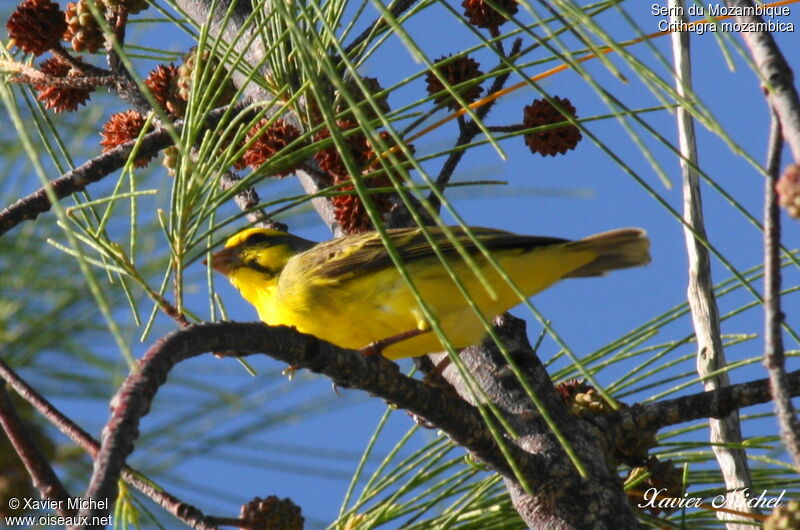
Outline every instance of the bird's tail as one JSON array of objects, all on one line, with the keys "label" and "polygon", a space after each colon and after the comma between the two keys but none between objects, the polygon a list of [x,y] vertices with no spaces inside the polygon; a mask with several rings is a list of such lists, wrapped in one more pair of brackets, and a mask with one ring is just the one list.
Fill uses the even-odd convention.
[{"label": "bird's tail", "polygon": [[644,230],[636,228],[624,228],[593,235],[580,240],[568,243],[565,245],[575,250],[589,250],[596,253],[597,257],[589,263],[569,273],[565,277],[585,277],[602,275],[611,270],[626,268],[644,265],[650,262],[649,248],[650,242]]}]

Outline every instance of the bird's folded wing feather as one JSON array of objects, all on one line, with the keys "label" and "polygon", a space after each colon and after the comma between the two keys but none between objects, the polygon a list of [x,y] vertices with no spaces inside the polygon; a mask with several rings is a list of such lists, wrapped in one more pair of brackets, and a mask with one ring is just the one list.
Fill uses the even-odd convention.
[{"label": "bird's folded wing feather", "polygon": [[[377,233],[371,232],[362,235],[332,240],[318,245],[304,254],[303,267],[308,273],[313,269],[313,275],[319,279],[341,280],[393,265],[390,257]],[[526,250],[549,245],[565,243],[567,240],[557,238],[519,235],[503,231],[478,227],[471,227],[472,235],[489,250],[516,248]],[[404,263],[435,256],[434,250],[428,240],[419,228],[390,229],[388,233]],[[454,242],[443,230],[437,227],[429,227],[428,230],[434,243],[444,255],[454,255],[457,251]],[[472,239],[459,227],[451,227],[452,237],[470,254],[475,254],[479,251]]]}]

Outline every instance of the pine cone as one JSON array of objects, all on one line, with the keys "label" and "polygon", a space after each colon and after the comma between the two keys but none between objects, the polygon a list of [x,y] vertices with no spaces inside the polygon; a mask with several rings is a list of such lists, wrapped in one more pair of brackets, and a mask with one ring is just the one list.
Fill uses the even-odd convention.
[{"label": "pine cone", "polygon": [[[102,139],[99,144],[103,146],[103,153],[107,152],[121,144],[134,140],[139,136],[146,123],[146,118],[140,112],[133,110],[130,110],[119,113],[113,114],[104,125],[101,134]],[[146,155],[138,157],[134,162],[135,167],[145,167],[155,155]]]},{"label": "pine cone", "polygon": [[[467,103],[471,103],[479,98],[484,89],[478,84],[469,84],[459,87],[454,86],[482,76],[483,74],[479,68],[479,63],[468,56],[459,57],[444,64],[439,64],[451,56],[443,56],[435,61],[434,65],[436,69],[458,95]],[[432,71],[426,74],[427,90],[430,95],[436,94],[433,100],[438,104],[443,104],[451,110],[457,110],[462,107],[447,91],[442,92],[446,87]]]},{"label": "pine cone", "polygon": [[776,507],[764,522],[763,526],[764,530],[800,530],[800,501],[796,500],[792,500]]},{"label": "pine cone", "polygon": [[[346,234],[356,234],[374,230],[374,226],[361,199],[356,193],[349,195],[335,195],[331,200],[336,221]],[[387,198],[388,194],[374,194],[370,197],[381,214],[391,210],[392,204]],[[381,180],[377,182],[371,183],[367,181],[367,187],[384,187],[391,186],[391,182]],[[337,189],[343,192],[354,191],[355,187],[351,184],[347,184]],[[340,179],[338,183],[350,180],[351,179]]]},{"label": "pine cone", "polygon": [[[564,154],[569,150],[574,149],[582,137],[579,129],[570,123],[556,128],[551,128],[538,132],[528,133],[524,135],[525,142],[533,153],[539,153],[543,156],[549,155],[554,157],[557,153]],[[531,128],[565,121],[565,116],[549,102],[545,100],[535,100],[531,105],[524,108],[524,116],[523,123],[525,128]],[[576,117],[576,109],[567,98],[552,97],[570,116]]]},{"label": "pine cone", "polygon": [[464,0],[461,5],[464,7],[464,14],[468,19],[470,23],[478,27],[485,28],[496,28],[505,23],[508,19],[501,13],[504,12],[510,17],[517,13],[518,9],[518,5],[516,0],[494,0],[493,3],[499,7],[500,12],[483,0]]},{"label": "pine cone", "polygon": [[179,97],[178,82],[178,69],[172,63],[168,66],[164,65],[159,65],[147,75],[149,76],[143,81],[151,91],[159,106],[175,118],[182,118],[185,113],[185,100]]},{"label": "pine cone", "polygon": [[179,161],[179,149],[175,146],[171,146],[166,148],[162,152],[162,166],[167,169],[167,173],[171,176],[175,176],[177,168]]},{"label": "pine cone", "polygon": [[[355,80],[350,80],[345,83],[347,94],[359,104],[359,108],[368,120],[373,120],[377,119],[378,115],[371,103],[367,102],[364,92],[366,92],[373,96],[374,102],[382,114],[386,114],[391,111],[388,101],[388,94],[376,95],[384,90],[377,78],[369,77],[362,77],[361,82],[365,85],[366,91],[360,88]],[[350,107],[344,98],[337,90],[336,99],[337,104],[335,110],[337,114],[347,111]],[[356,120],[352,112],[347,112],[342,119],[349,120]]]},{"label": "pine cone", "polygon": [[569,380],[563,381],[555,385],[555,389],[560,395],[564,404],[569,405],[573,402],[574,396],[578,393],[585,393],[592,387],[583,381],[575,378]]},{"label": "pine cone", "polygon": [[[184,55],[182,64],[178,69],[178,79],[177,81],[179,94],[182,99],[188,101],[191,91],[191,86],[194,69],[197,67],[197,47],[192,47],[189,52]],[[225,105],[233,101],[237,91],[230,77],[226,76],[223,82],[223,88],[218,98],[211,106],[214,107]],[[206,49],[203,53],[202,60],[205,69],[215,73],[220,68],[224,68],[219,60]],[[206,72],[209,80],[213,77],[210,72]],[[218,90],[218,84],[213,87],[214,92]],[[207,89],[212,91],[212,87],[208,86]]]},{"label": "pine cone", "polygon": [[[360,198],[356,193],[352,195],[342,195],[336,196],[331,199],[334,211],[334,217],[339,225],[346,234],[355,234],[370,231],[374,228],[371,220],[368,215]],[[355,190],[354,185],[346,185],[338,189],[343,192]]]},{"label": "pine cone", "polygon": [[778,197],[780,205],[785,208],[791,217],[796,218],[800,218],[800,165],[792,164],[785,169],[780,179],[776,182],[775,187]]},{"label": "pine cone", "polygon": [[[253,169],[257,169],[268,160],[284,149],[301,135],[299,130],[291,124],[279,119],[263,130],[267,123],[268,119],[262,119],[259,123],[248,131],[247,136],[248,141],[258,134],[258,136],[254,143],[245,151],[244,162]],[[287,168],[275,174],[275,176],[284,177],[294,173],[300,166],[300,162],[297,165]]]},{"label": "pine cone", "polygon": [[[343,160],[340,155],[335,145],[330,146],[315,153],[314,157],[321,169],[335,177],[342,178],[348,178],[348,173]],[[359,169],[365,167],[368,160],[368,155],[370,148],[365,136],[360,132],[346,136],[345,141],[350,156]],[[336,123],[343,132],[352,129],[357,128],[357,124],[351,121],[343,120]],[[315,137],[315,141],[321,141],[331,136],[330,132],[326,129],[318,133]]]},{"label": "pine cone", "polygon": [[24,0],[11,15],[6,24],[11,44],[15,45],[25,52],[37,56],[57,46],[67,27],[65,16],[58,4],[49,0]]},{"label": "pine cone", "polygon": [[[367,212],[363,202],[358,194],[338,195],[331,198],[335,220],[346,234],[356,234],[374,230],[374,225]],[[392,203],[389,198],[393,193],[370,194],[373,203],[381,214],[391,211]],[[364,179],[367,188],[392,188],[392,183],[388,177],[383,175]],[[353,180],[348,176],[335,178],[334,184],[340,184]],[[346,184],[337,189],[344,192],[356,190],[353,184]]]},{"label": "pine cone", "polygon": [[[79,105],[83,104],[89,99],[92,89],[82,88],[74,88],[44,84],[38,84],[33,86],[38,94],[37,99],[44,103],[45,108],[53,110],[57,113],[76,110]],[[73,69],[70,65],[59,57],[55,56],[43,62],[39,68],[42,73],[53,77],[62,78],[78,78],[81,74]]]},{"label": "pine cone", "polygon": [[[63,39],[71,43],[73,49],[77,52],[87,51],[92,54],[104,46],[105,41],[102,29],[98,22],[94,17],[90,8],[86,0],[80,0],[77,2],[71,2],[67,4],[66,16],[67,26],[66,30],[63,34]],[[95,4],[100,13],[104,15],[107,8],[104,0],[95,0]]]},{"label": "pine cone", "polygon": [[[359,195],[335,195],[331,200],[336,220],[346,234],[366,232],[374,228]],[[342,184],[352,180],[335,146],[332,146],[317,152],[314,156],[321,168],[333,177],[332,184]],[[372,164],[380,164],[375,158],[377,154],[361,132],[346,137],[347,146],[350,150],[350,154],[361,172],[369,169]],[[391,193],[371,195],[373,202],[381,213],[389,212],[393,205],[389,197]],[[384,175],[376,178],[371,177],[364,180],[366,186],[370,188],[392,187],[391,181]],[[355,128],[356,124],[352,122],[340,121],[338,126],[344,131]],[[319,141],[329,137],[329,132],[325,129],[314,138]],[[381,136],[385,142],[391,145],[391,139],[387,132],[380,132]],[[352,184],[346,184],[337,191],[351,191],[355,189]],[[398,152],[397,156],[402,159],[404,153]]]},{"label": "pine cone", "polygon": [[276,496],[269,496],[263,499],[257,497],[241,507],[240,518],[249,523],[245,528],[251,530],[272,530],[276,529],[287,530],[302,530],[304,525],[304,519],[301,514],[301,509],[288,498],[280,499]]}]

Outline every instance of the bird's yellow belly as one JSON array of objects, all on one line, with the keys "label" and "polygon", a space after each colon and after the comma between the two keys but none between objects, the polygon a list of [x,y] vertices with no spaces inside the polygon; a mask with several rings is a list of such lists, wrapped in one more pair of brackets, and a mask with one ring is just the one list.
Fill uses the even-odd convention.
[{"label": "bird's yellow belly", "polygon": [[[335,285],[321,285],[295,279],[288,290],[279,285],[256,304],[261,319],[270,325],[288,325],[342,347],[358,349],[376,341],[428,325],[417,301],[394,267],[344,280]],[[432,260],[411,262],[408,269],[419,293],[453,347],[462,348],[478,342],[486,333],[480,319],[441,264]],[[591,261],[595,254],[587,252],[552,253],[544,249],[526,253],[515,250],[496,252],[495,256],[526,297],[541,291],[573,270]],[[489,319],[519,304],[520,299],[492,267],[481,258],[476,261],[497,294],[493,299],[462,260],[453,261],[453,268],[485,318]],[[383,352],[386,357],[396,359],[440,351],[444,348],[433,331],[390,345]]]}]

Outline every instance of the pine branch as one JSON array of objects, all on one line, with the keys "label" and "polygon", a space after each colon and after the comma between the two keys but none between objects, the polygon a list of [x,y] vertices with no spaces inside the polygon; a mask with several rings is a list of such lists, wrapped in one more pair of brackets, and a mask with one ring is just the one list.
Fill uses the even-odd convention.
[{"label": "pine branch", "polygon": [[[668,400],[645,404],[636,404],[606,416],[593,418],[592,421],[605,430],[613,431],[612,438],[621,437],[621,433],[648,430],[656,430],[669,426],[706,418],[723,418],[732,412],[744,407],[771,402],[770,381],[766,378],[750,382],[737,384],[710,391],[701,392]],[[790,396],[800,396],[800,370],[786,374],[786,389]]]},{"label": "pine branch", "polygon": [[780,213],[775,185],[780,175],[780,163],[783,144],[780,122],[777,111],[772,108],[772,123],[768,153],[767,170],[768,174],[765,185],[764,240],[765,251],[764,276],[765,345],[764,364],[767,368],[779,425],[785,447],[791,456],[796,469],[800,469],[800,424],[788,390],[788,383],[785,368],[785,355],[781,329],[784,319],[781,309],[781,299],[780,242],[781,236]]},{"label": "pine branch", "polygon": [[51,500],[56,511],[60,515],[66,517],[74,515],[74,511],[68,509],[70,495],[30,435],[16,412],[5,387],[0,385],[0,422],[11,444],[31,477],[34,487],[40,492],[41,498]]},{"label": "pine branch", "polygon": [[[88,185],[99,181],[124,166],[137,142],[131,141],[118,146],[104,154],[100,155],[69,171],[49,184],[58,200],[85,189]],[[23,221],[36,219],[39,215],[48,211],[52,206],[45,188],[41,188],[35,192],[18,200],[0,212],[0,237]],[[144,136],[139,145],[138,156],[152,156],[174,143],[169,131],[162,127]],[[221,107],[210,112],[205,122],[207,127],[213,128],[226,113],[228,107]],[[234,106],[234,115],[239,114],[249,105],[249,101],[243,101]],[[183,122],[178,121],[174,125],[179,135]]]},{"label": "pine branch", "polygon": [[[85,451],[94,459],[100,449],[100,443],[93,439],[89,434],[60,411],[23,380],[10,366],[0,359],[0,376],[18,395],[32,406],[53,425]],[[198,530],[212,530],[215,526],[206,522],[206,516],[197,508],[180,500],[157,486],[150,481],[142,479],[143,474],[126,465],[122,472],[123,480],[187,525]]]}]

